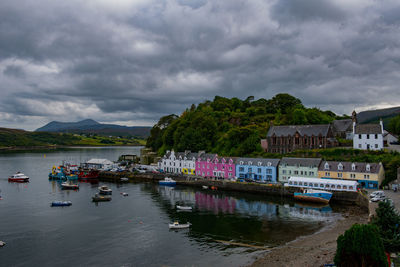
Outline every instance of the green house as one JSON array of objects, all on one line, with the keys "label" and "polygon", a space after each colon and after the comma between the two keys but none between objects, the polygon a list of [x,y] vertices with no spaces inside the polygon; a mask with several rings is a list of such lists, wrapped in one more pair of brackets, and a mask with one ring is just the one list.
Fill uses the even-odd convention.
[{"label": "green house", "polygon": [[281,161],[279,167],[279,182],[286,183],[290,177],[299,177],[318,178],[318,168],[321,162],[321,158],[294,158],[284,157]]}]

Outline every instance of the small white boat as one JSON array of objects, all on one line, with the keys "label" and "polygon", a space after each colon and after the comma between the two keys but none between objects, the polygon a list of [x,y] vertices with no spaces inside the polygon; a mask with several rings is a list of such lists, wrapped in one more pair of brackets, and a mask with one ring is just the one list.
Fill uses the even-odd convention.
[{"label": "small white boat", "polygon": [[0,241],[0,247],[2,247],[6,245],[6,243],[2,241]]},{"label": "small white boat", "polygon": [[65,182],[61,183],[62,190],[63,189],[72,189],[74,190],[79,189],[79,185],[78,184],[74,184],[69,182]]},{"label": "small white boat", "polygon": [[166,176],[164,180],[160,180],[159,183],[161,185],[174,186],[176,185],[176,181],[171,178],[167,177]]},{"label": "small white boat", "polygon": [[202,189],[208,189],[208,186],[204,186],[203,184]]},{"label": "small white boat", "polygon": [[128,182],[129,180],[129,178],[125,177],[120,178],[120,181],[123,182]]},{"label": "small white boat", "polygon": [[29,182],[29,177],[24,174],[20,172],[17,172],[17,173],[9,177],[8,180],[10,182],[18,182],[20,183]]},{"label": "small white boat", "polygon": [[124,192],[121,192],[121,195],[124,196],[128,196],[128,193]]},{"label": "small white boat", "polygon": [[105,195],[110,195],[112,194],[112,190],[107,186],[103,185],[103,186],[98,187],[99,191],[100,194]]},{"label": "small white boat", "polygon": [[177,209],[182,210],[192,210],[192,207],[188,206],[181,206],[177,205],[177,207],[176,205]]},{"label": "small white boat", "polygon": [[180,224],[180,223],[176,221],[174,222],[170,224],[169,223],[169,228],[172,229],[180,229],[189,228],[191,225],[192,224],[188,222],[185,224]]}]

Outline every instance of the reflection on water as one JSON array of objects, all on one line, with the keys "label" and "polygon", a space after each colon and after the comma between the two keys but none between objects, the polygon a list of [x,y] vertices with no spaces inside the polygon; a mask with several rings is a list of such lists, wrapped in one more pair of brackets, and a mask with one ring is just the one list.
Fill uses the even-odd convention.
[{"label": "reflection on water", "polygon": [[[0,239],[7,242],[7,246],[0,249],[0,266],[11,266],[144,266],[242,266],[248,264],[259,252],[258,248],[283,244],[300,236],[313,233],[322,228],[321,220],[327,223],[338,214],[329,207],[306,206],[283,199],[265,196],[231,192],[224,192],[185,187],[166,187],[151,183],[105,184],[113,189],[112,201],[98,204],[92,203],[91,198],[98,190],[99,184],[81,183],[79,190],[62,190],[58,181],[49,181],[47,175],[52,166],[58,164],[67,159],[78,162],[92,158],[107,158],[114,161],[122,154],[134,154],[136,148],[123,148],[83,149],[48,152],[45,157],[40,153],[8,153],[0,156],[0,178],[5,178],[19,169],[31,177],[29,184],[18,184],[8,183],[7,179],[0,179],[1,195],[4,199],[0,201]],[[180,231],[169,231],[168,223],[175,220],[192,223],[191,228]],[[50,203],[55,200],[72,200],[72,207],[51,208]],[[193,212],[181,212],[176,209],[176,204],[193,207]],[[120,192],[126,192],[130,196],[122,197]]]}]

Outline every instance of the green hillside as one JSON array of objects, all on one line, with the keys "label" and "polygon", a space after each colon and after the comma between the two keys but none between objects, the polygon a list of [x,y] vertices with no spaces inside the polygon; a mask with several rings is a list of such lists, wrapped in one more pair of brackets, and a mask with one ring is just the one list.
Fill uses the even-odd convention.
[{"label": "green hillside", "polygon": [[128,139],[113,137],[91,136],[89,137],[76,135],[63,133],[37,132],[32,132],[14,129],[0,128],[0,148],[17,147],[26,147],[49,146],[67,146],[80,145],[95,146],[118,145],[144,145],[144,140]]},{"label": "green hillside", "polygon": [[187,109],[179,116],[173,114],[161,118],[157,124],[152,128],[150,136],[147,140],[147,146],[162,155],[167,150],[172,148],[178,151],[190,150],[195,151],[203,150],[229,156],[244,156],[261,150],[260,139],[265,137],[271,124],[277,125],[296,124],[315,124],[328,123],[340,117],[330,111],[322,111],[317,108],[305,108],[300,100],[288,94],[279,94],[270,99],[260,99],[256,100],[251,96],[244,100],[236,98],[227,98],[216,96],[213,101],[205,101],[197,106],[193,105]]}]

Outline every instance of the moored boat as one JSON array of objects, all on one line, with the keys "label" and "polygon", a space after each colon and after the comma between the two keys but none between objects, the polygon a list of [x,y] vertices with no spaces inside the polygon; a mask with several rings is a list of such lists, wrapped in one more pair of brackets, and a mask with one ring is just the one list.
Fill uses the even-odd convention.
[{"label": "moored boat", "polygon": [[163,185],[172,186],[176,185],[176,181],[171,178],[167,177],[165,177],[164,180],[161,180],[159,181],[159,185]]},{"label": "moored boat", "polygon": [[97,170],[87,170],[85,171],[81,171],[78,176],[80,180],[88,180],[97,179],[99,175],[99,171]]},{"label": "moored boat", "polygon": [[74,190],[79,189],[79,185],[78,184],[74,184],[69,182],[65,182],[61,183],[62,190],[63,189],[70,189]]},{"label": "moored boat", "polygon": [[72,204],[72,202],[70,201],[53,201],[51,204],[52,207],[59,206],[71,206]]},{"label": "moored boat", "polygon": [[325,203],[329,203],[330,200],[332,196],[332,193],[327,191],[311,189],[304,189],[303,192],[295,192],[294,194],[294,198],[298,200],[314,202]]},{"label": "moored boat", "polygon": [[29,177],[22,173],[21,172],[17,172],[17,173],[9,177],[8,180],[10,182],[18,182],[22,183],[25,182],[29,182]]},{"label": "moored boat", "polygon": [[192,208],[193,207],[187,206],[182,206],[178,205],[176,206],[178,210],[190,210],[191,212]]},{"label": "moored boat", "polygon": [[185,224],[180,224],[180,223],[176,221],[174,222],[170,224],[169,223],[169,228],[172,229],[180,229],[189,228],[191,225],[192,224],[188,222]]},{"label": "moored boat", "polygon": [[92,197],[92,201],[94,202],[98,202],[111,201],[112,197],[111,199],[111,196],[107,195],[102,195],[96,194],[96,195]]},{"label": "moored boat", "polygon": [[112,189],[111,189],[107,186],[105,185],[101,185],[103,186],[98,187],[99,191],[99,194],[106,195],[111,195],[112,193]]},{"label": "moored boat", "polygon": [[129,180],[130,179],[126,177],[122,177],[121,179],[120,177],[120,182],[128,182]]}]

